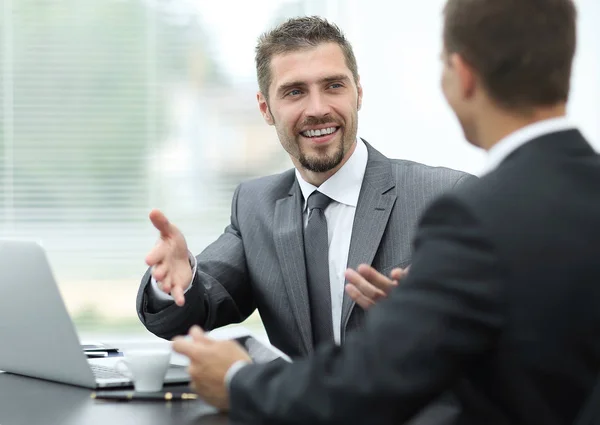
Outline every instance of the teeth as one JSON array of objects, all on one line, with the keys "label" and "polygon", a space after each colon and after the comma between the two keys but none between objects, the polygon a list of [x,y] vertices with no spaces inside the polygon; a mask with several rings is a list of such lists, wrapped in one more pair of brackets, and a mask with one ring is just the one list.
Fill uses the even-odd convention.
[{"label": "teeth", "polygon": [[331,128],[327,128],[318,130],[308,130],[301,133],[303,136],[308,137],[316,137],[324,135],[330,134],[336,131],[336,127],[329,127]]}]

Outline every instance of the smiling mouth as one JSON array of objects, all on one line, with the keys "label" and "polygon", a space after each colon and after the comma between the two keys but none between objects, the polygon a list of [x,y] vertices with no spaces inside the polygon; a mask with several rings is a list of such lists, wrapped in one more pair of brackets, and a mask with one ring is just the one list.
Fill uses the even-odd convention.
[{"label": "smiling mouth", "polygon": [[316,138],[325,136],[330,135],[336,132],[341,127],[333,126],[332,127],[322,128],[324,129],[312,130],[307,130],[300,133],[303,136],[307,138]]}]

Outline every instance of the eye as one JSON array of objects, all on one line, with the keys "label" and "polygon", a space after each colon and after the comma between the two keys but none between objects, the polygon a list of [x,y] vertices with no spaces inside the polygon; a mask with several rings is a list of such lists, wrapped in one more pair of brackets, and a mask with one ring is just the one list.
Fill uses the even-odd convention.
[{"label": "eye", "polygon": [[340,83],[334,83],[330,85],[329,88],[338,89],[336,88],[341,88],[344,86]]},{"label": "eye", "polygon": [[300,95],[301,93],[301,91],[297,89],[296,89],[289,91],[286,95],[286,96],[290,96],[294,97]]}]

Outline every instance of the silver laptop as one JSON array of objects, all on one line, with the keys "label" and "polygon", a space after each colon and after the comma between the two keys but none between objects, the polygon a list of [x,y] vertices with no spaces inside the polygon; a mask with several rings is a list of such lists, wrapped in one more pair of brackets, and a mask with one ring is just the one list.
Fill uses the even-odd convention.
[{"label": "silver laptop", "polygon": [[[74,326],[65,306],[54,278],[44,249],[34,241],[0,240],[0,271],[2,278],[0,285],[0,370],[7,372],[64,383],[90,388],[102,388],[132,386],[131,380],[114,369],[109,360],[104,367],[103,362],[96,359],[90,362],[83,351]],[[189,376],[185,367],[180,365],[171,365],[165,379],[165,383],[189,383]]]}]

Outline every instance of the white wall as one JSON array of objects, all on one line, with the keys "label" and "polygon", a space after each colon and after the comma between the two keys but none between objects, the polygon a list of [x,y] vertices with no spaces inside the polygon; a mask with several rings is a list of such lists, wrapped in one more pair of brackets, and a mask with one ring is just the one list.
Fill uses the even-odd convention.
[{"label": "white wall", "polygon": [[[364,103],[360,115],[359,134],[389,156],[405,158],[433,165],[443,165],[475,173],[479,172],[484,162],[484,154],[465,141],[459,126],[443,98],[439,86],[442,15],[441,11],[445,0],[407,1],[371,0],[367,1],[343,0],[329,0],[330,6],[325,8],[346,32],[355,48],[364,90]],[[598,150],[600,146],[600,3],[596,0],[579,0],[579,42],[572,83],[572,96],[569,111],[571,117]]]}]

